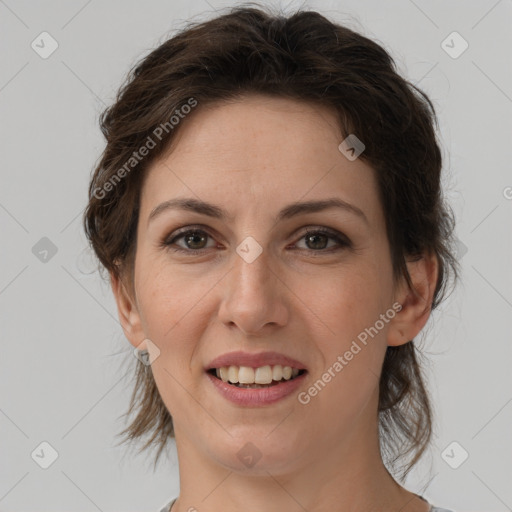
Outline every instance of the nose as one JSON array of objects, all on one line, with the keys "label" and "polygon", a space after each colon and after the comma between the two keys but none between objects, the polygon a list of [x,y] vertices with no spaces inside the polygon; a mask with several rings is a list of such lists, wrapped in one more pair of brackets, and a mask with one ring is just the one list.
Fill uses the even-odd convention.
[{"label": "nose", "polygon": [[223,298],[219,311],[219,318],[225,325],[238,327],[246,335],[260,335],[265,333],[270,329],[274,329],[287,323],[289,314],[289,310],[286,298],[286,287],[278,276],[276,271],[271,268],[269,260],[264,250],[255,260],[250,263],[235,253],[234,266],[224,279],[224,290]]}]

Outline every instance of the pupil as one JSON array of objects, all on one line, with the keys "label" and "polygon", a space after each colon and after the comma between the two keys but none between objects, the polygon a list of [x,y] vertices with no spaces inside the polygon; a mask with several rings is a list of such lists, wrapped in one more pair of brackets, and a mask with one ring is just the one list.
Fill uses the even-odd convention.
[{"label": "pupil", "polygon": [[315,240],[315,238],[318,242],[318,238],[323,238],[324,243],[320,243],[320,246],[317,246],[314,241],[313,244],[313,248],[320,249],[326,248],[325,247],[325,242],[327,238],[325,235],[321,234],[312,234],[307,236],[307,241]]},{"label": "pupil", "polygon": [[203,248],[201,247],[194,247],[194,238],[199,238],[201,241],[201,238],[204,242],[205,237],[203,236],[198,232],[194,232],[187,237],[187,244],[190,245],[191,240],[192,242],[192,248]]}]

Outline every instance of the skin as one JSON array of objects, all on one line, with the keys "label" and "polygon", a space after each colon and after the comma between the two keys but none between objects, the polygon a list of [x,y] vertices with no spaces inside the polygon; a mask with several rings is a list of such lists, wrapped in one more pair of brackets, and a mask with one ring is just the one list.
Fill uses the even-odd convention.
[{"label": "skin", "polygon": [[[112,285],[125,335],[133,346],[156,353],[144,340],[148,339],[161,350],[151,367],[162,398],[173,418],[180,471],[180,496],[171,511],[221,511],[314,512],[333,510],[428,512],[428,504],[399,485],[386,470],[379,453],[377,429],[378,384],[387,345],[403,345],[419,333],[428,319],[438,270],[436,257],[425,257],[407,265],[418,294],[413,294],[404,281],[394,282],[384,220],[373,169],[360,158],[350,162],[337,148],[343,138],[333,112],[307,103],[251,94],[240,100],[196,109],[183,123],[170,151],[151,165],[142,189],[133,286],[112,276]],[[280,402],[260,408],[241,408],[226,400],[211,386],[203,367],[216,356],[235,350],[254,352],[275,350],[304,362],[309,372],[301,390],[307,390],[351,345],[356,336],[377,321],[396,301],[403,307],[306,406],[298,401],[295,393]],[[302,215],[276,223],[273,218],[282,207],[295,202],[336,196],[362,209],[367,220],[337,208]],[[166,210],[148,223],[150,212],[162,202],[179,197],[191,197],[219,205],[233,217],[224,221],[191,211]],[[190,253],[177,253],[160,244],[179,228],[201,223],[207,238],[188,241],[183,237],[173,243]],[[339,246],[334,239],[307,240],[304,227],[335,229],[350,239],[351,246]],[[250,264],[238,255],[236,247],[249,235],[262,247],[262,253]],[[245,467],[236,454],[250,440],[262,456],[252,468]],[[203,254],[192,253],[205,247]]]}]

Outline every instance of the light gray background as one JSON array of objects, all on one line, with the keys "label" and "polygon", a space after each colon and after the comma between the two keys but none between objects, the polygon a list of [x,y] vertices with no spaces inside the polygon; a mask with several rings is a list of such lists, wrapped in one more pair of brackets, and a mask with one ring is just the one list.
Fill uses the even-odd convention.
[{"label": "light gray background", "polygon": [[[81,228],[81,213],[86,203],[89,174],[104,145],[98,126],[98,114],[110,102],[126,73],[135,62],[192,18],[207,19],[229,3],[215,0],[171,1],[30,1],[0,0],[0,75],[1,163],[0,220],[2,233],[0,279],[0,325],[3,351],[0,360],[0,511],[155,511],[179,492],[176,452],[152,474],[150,458],[114,445],[116,435],[125,425],[119,417],[126,411],[132,387],[123,362],[135,365],[130,346],[122,334],[110,289],[93,270],[95,266]],[[282,2],[286,12],[301,6],[316,9],[380,42],[390,50],[402,72],[431,96],[439,114],[445,159],[447,195],[457,215],[463,273],[460,287],[430,320],[422,342],[431,362],[428,373],[436,414],[436,437],[428,455],[406,484],[435,504],[459,511],[512,511],[512,398],[510,321],[512,317],[512,225],[511,121],[512,105],[511,46],[512,1],[344,1]],[[60,46],[48,59],[42,59],[30,46],[43,30],[49,32]],[[58,459],[47,469],[42,469],[30,455],[45,440],[58,452]],[[470,44],[456,60],[447,54],[440,43],[455,30]],[[470,456],[458,469],[451,469],[441,454],[455,440]],[[58,250],[44,263],[31,250],[42,237],[48,237]],[[461,448],[447,451],[453,460],[461,456]]]}]

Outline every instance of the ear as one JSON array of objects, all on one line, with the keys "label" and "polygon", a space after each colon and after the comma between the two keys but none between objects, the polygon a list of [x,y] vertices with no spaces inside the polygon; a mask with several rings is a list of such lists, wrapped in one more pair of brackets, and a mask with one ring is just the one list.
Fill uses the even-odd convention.
[{"label": "ear", "polygon": [[410,289],[404,277],[395,298],[403,306],[391,321],[387,336],[388,346],[397,346],[402,345],[414,339],[425,325],[430,315],[432,301],[438,278],[438,261],[435,254],[429,255],[425,254],[419,259],[407,262],[407,267],[414,289]]},{"label": "ear", "polygon": [[148,349],[143,342],[145,338],[137,305],[135,299],[127,289],[121,278],[111,273],[110,278],[112,290],[117,304],[118,314],[124,333],[129,342],[135,347],[141,350]]}]

